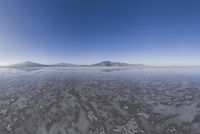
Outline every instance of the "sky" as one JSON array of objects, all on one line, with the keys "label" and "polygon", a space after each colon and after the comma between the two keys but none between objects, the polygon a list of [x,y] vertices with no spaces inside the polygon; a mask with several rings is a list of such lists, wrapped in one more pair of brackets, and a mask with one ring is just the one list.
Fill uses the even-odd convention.
[{"label": "sky", "polygon": [[48,64],[61,62],[81,64],[89,64],[99,62],[105,60],[117,61],[131,63],[140,63],[150,65],[200,65],[200,0],[0,0],[0,65],[9,64],[26,61],[30,61]]}]

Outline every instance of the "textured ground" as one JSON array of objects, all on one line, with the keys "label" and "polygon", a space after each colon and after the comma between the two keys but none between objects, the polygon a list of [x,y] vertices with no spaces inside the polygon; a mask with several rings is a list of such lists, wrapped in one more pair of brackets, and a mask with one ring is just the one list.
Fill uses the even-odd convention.
[{"label": "textured ground", "polygon": [[166,71],[166,69],[142,69],[131,71],[104,69],[100,71],[57,69],[24,69],[20,70],[10,69],[0,69],[0,134],[200,134],[200,72],[198,69],[191,71],[180,70]]}]

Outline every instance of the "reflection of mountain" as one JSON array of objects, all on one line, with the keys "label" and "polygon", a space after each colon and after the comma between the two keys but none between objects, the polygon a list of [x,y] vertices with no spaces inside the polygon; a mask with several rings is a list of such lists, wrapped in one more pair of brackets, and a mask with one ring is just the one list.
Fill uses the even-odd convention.
[{"label": "reflection of mountain", "polygon": [[91,67],[95,66],[93,67],[99,66],[99,67],[120,66],[134,66],[141,67],[145,65],[139,64],[129,64],[121,62],[104,61],[102,61],[102,62],[90,65],[79,65],[67,63],[50,64],[49,65],[45,64],[43,64],[27,61],[29,62],[24,62],[10,65],[6,66],[3,67],[14,68],[18,68],[33,67],[79,67],[77,66],[84,67],[89,67],[93,66]]}]

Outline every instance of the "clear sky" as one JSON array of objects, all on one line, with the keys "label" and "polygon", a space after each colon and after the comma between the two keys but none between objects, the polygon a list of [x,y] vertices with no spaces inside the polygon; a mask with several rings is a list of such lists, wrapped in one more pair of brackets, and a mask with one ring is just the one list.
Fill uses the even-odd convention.
[{"label": "clear sky", "polygon": [[121,61],[131,63],[140,63],[152,65],[200,65],[200,0],[0,0],[0,64],[6,64],[27,61],[31,61],[43,63],[54,63],[65,62],[83,64],[88,64],[98,62],[104,60]]}]

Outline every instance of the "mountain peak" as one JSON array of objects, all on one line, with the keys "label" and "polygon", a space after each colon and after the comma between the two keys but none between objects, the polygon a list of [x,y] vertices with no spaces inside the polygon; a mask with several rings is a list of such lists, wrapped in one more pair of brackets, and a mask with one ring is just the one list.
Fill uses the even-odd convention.
[{"label": "mountain peak", "polygon": [[25,61],[27,62],[23,62],[15,64],[10,65],[7,67],[41,67],[46,66],[38,63],[37,63],[29,61]]},{"label": "mountain peak", "polygon": [[101,62],[93,65],[98,66],[130,66],[131,64],[124,63],[120,62],[106,61],[103,61]]}]

